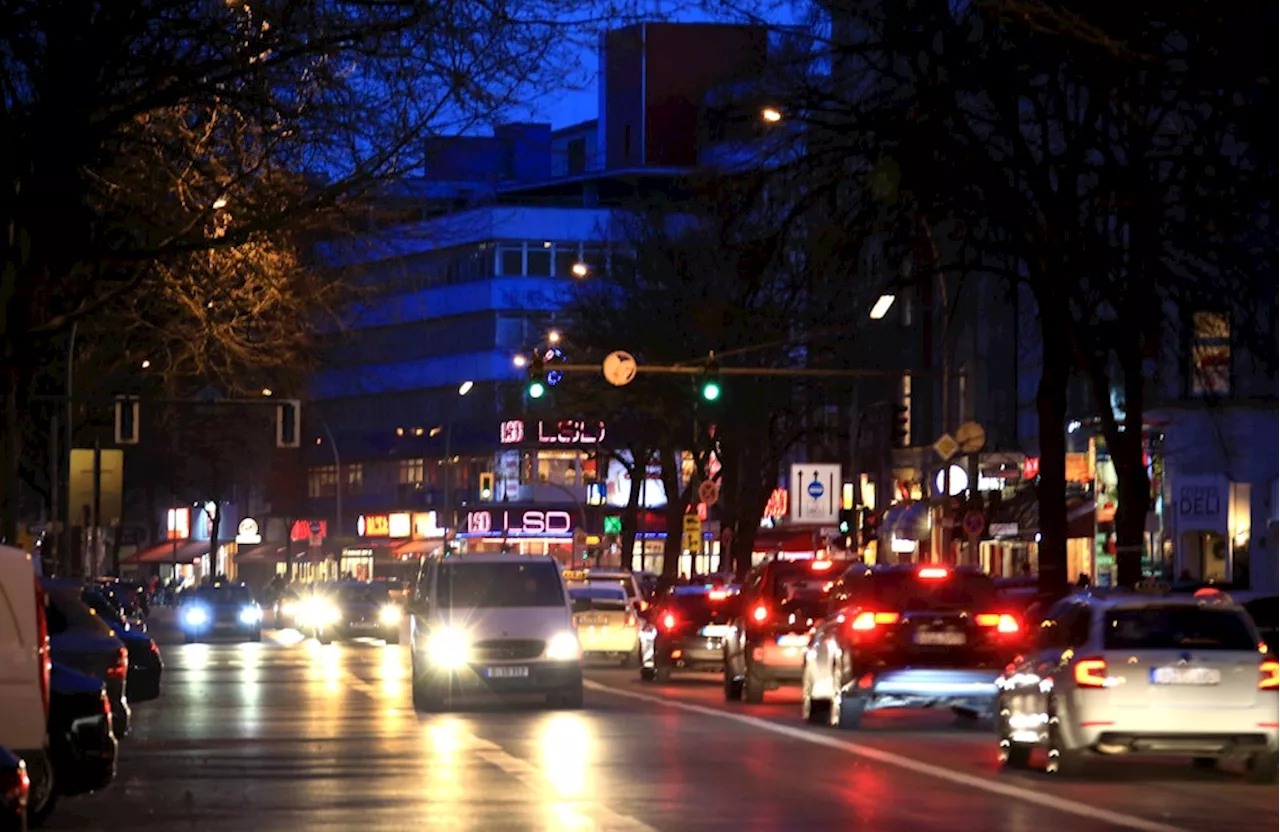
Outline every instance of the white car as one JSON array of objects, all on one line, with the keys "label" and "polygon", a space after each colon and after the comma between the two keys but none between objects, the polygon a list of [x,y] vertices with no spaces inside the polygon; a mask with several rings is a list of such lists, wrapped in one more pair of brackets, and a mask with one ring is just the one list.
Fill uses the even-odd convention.
[{"label": "white car", "polygon": [[469,696],[535,694],[545,696],[548,704],[577,709],[583,702],[582,650],[574,624],[569,596],[557,560],[548,556],[494,555],[481,554],[424,559],[409,605],[414,707],[420,711],[439,710]]},{"label": "white car", "polygon": [[1033,748],[1045,748],[1049,772],[1076,773],[1096,756],[1147,755],[1190,757],[1200,766],[1210,766],[1227,757],[1244,757],[1253,779],[1274,784],[1277,771],[1280,666],[1259,639],[1259,633],[1243,608],[1223,593],[1202,591],[1195,596],[1115,594],[1107,597],[1088,593],[1065,598],[1048,611],[1025,658],[1012,664],[997,682],[997,725],[1002,763],[1011,767],[1028,767]]},{"label": "white car", "polygon": [[626,594],[628,603],[634,606],[637,612],[643,612],[646,608],[638,581],[633,573],[620,570],[591,568],[578,570],[567,570],[563,573],[570,588],[589,585],[604,585],[621,587]]},{"label": "white car", "polygon": [[607,584],[587,583],[569,586],[577,632],[586,658],[613,659],[628,667],[634,665],[639,656],[639,620],[635,609],[622,586]]}]

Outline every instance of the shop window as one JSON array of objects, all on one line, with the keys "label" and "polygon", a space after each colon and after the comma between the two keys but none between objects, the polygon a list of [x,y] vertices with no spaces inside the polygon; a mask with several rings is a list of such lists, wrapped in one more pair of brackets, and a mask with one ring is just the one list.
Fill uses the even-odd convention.
[{"label": "shop window", "polygon": [[1191,396],[1228,396],[1231,392],[1231,364],[1230,325],[1226,314],[1201,311],[1193,313],[1191,323],[1191,335],[1189,348],[1188,386]]},{"label": "shop window", "polygon": [[321,498],[335,496],[338,478],[336,466],[330,465],[310,468],[308,472],[308,498]]},{"label": "shop window", "polygon": [[409,485],[420,488],[424,481],[424,459],[420,458],[401,460],[399,464],[398,481],[401,486]]},{"label": "shop window", "polygon": [[345,487],[346,493],[354,495],[363,493],[364,485],[364,466],[360,463],[345,465],[346,471],[346,483]]}]

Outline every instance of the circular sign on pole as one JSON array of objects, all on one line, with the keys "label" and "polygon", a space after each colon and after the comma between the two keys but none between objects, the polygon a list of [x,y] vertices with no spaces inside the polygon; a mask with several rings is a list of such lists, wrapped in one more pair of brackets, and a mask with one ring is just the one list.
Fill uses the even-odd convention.
[{"label": "circular sign on pole", "polygon": [[630,383],[636,376],[638,369],[636,360],[630,353],[619,350],[611,353],[604,359],[602,366],[603,375],[610,384],[621,387]]},{"label": "circular sign on pole", "polygon": [[970,511],[964,517],[962,523],[963,528],[966,533],[971,536],[977,536],[982,533],[986,525],[984,516],[981,512],[975,511]]},{"label": "circular sign on pole", "polygon": [[821,482],[815,479],[807,487],[807,493],[811,498],[816,500],[821,498],[825,494],[825,489]]},{"label": "circular sign on pole", "polygon": [[703,482],[699,485],[698,492],[699,501],[709,506],[714,504],[718,501],[719,491],[719,485],[716,481],[708,480]]}]

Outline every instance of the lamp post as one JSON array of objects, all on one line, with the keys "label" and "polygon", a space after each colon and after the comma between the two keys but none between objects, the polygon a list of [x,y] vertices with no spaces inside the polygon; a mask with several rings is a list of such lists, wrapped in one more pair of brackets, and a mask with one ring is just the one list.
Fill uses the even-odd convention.
[{"label": "lamp post", "polygon": [[325,433],[330,446],[334,462],[336,482],[335,493],[335,538],[341,538],[343,534],[343,522],[342,493],[343,489],[340,451],[329,426],[323,418],[317,415],[318,420]]},{"label": "lamp post", "polygon": [[[452,444],[452,433],[455,399],[449,398],[444,428],[445,436],[444,463],[443,525],[445,532],[446,549],[448,547],[449,531],[454,525],[452,506],[452,471],[453,467]],[[469,380],[463,382],[459,387],[457,393],[458,398],[465,397],[474,387],[474,383]]]}]

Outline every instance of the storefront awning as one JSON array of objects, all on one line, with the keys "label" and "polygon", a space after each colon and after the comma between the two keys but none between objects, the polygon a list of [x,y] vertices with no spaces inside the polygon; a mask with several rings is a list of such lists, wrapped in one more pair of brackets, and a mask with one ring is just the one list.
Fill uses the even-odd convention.
[{"label": "storefront awning", "polygon": [[127,556],[121,559],[121,565],[144,565],[170,563],[191,564],[197,558],[208,554],[209,548],[209,541],[194,541],[178,542],[176,549],[173,541],[165,541]]},{"label": "storefront awning", "polygon": [[438,550],[446,544],[442,538],[409,541],[399,544],[391,551],[396,558],[407,556],[429,554]]}]

